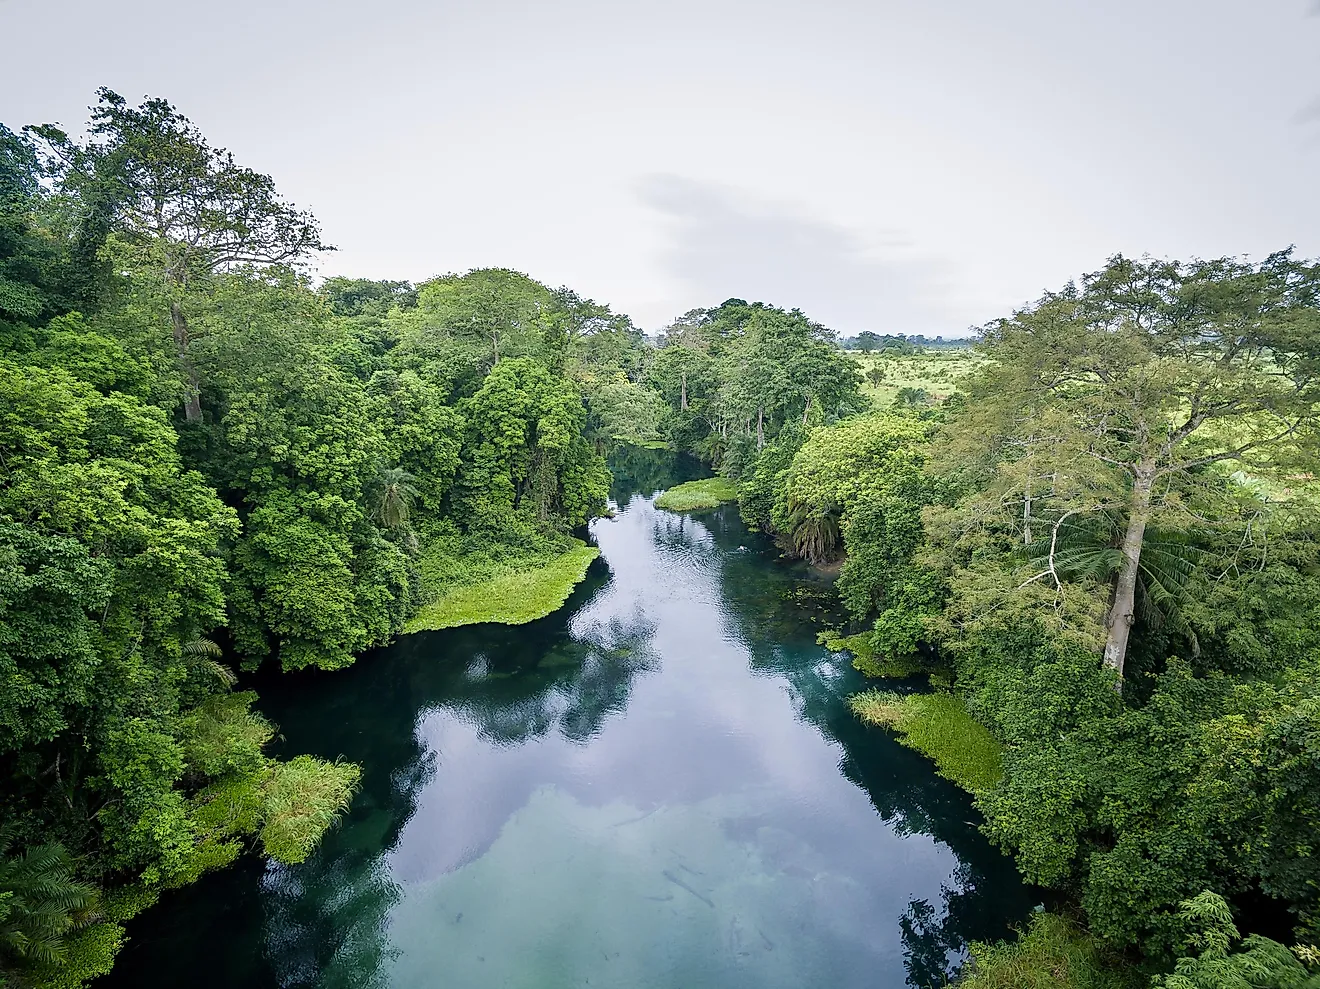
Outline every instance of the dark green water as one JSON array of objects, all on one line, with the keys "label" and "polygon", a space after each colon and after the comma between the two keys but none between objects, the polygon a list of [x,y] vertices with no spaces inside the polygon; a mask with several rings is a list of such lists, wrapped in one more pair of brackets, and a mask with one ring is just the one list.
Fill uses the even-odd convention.
[{"label": "dark green water", "polygon": [[741,525],[734,507],[694,518],[655,510],[650,495],[683,467],[662,456],[635,452],[615,462],[618,517],[592,527],[603,554],[562,611],[523,627],[485,626],[410,636],[339,673],[263,677],[261,707],[282,728],[282,751],[351,759],[365,766],[363,787],[345,821],[302,867],[264,864],[254,858],[175,893],[130,925],[130,943],[102,987],[583,987],[828,987],[832,988],[942,985],[955,970],[969,940],[1000,937],[1027,915],[1036,899],[977,831],[969,799],[881,731],[862,728],[846,710],[843,698],[865,685],[846,660],[815,645],[815,632],[830,619],[827,587],[777,560],[775,551]]}]

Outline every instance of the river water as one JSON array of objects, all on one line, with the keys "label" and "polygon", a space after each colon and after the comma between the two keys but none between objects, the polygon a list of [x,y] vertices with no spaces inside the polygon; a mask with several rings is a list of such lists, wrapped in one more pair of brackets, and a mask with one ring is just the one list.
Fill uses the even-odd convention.
[{"label": "river water", "polygon": [[561,612],[527,626],[478,626],[409,636],[340,672],[262,677],[260,708],[281,726],[280,752],[349,758],[364,765],[363,787],[346,818],[304,866],[266,865],[253,856],[163,900],[129,926],[130,942],[102,987],[432,987],[741,989],[941,986],[955,972],[970,940],[999,938],[1028,914],[1036,898],[978,831],[971,801],[883,731],[862,727],[845,708],[846,695],[867,686],[845,659],[815,644],[816,631],[834,618],[828,587],[809,572],[782,563],[771,545],[742,526],[734,506],[688,518],[654,508],[653,493],[693,468],[664,454],[631,451],[615,460],[617,517],[592,524],[602,555]]}]

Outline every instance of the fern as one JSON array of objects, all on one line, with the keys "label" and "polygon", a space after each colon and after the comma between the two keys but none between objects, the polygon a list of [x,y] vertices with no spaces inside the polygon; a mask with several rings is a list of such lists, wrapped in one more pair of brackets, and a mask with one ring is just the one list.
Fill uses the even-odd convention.
[{"label": "fern", "polygon": [[11,828],[0,828],[0,958],[21,968],[59,965],[65,957],[65,935],[85,927],[94,919],[97,902],[97,889],[75,879],[72,859],[64,848],[56,843],[34,846],[16,855],[8,855],[13,836]]}]

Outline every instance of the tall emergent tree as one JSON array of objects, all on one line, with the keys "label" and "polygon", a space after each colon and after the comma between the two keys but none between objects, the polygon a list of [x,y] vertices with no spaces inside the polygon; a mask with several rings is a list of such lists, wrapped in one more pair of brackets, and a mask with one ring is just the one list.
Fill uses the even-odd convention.
[{"label": "tall emergent tree", "polygon": [[189,351],[189,324],[185,309],[189,284],[237,266],[294,265],[315,251],[326,250],[316,218],[281,199],[271,177],[238,165],[229,151],[212,147],[194,124],[163,99],[147,99],[137,108],[107,88],[100,88],[86,139],[78,141],[53,124],[30,128],[46,151],[46,167],[58,181],[63,193],[77,201],[83,254],[92,255],[112,232],[136,248],[165,279],[178,368],[183,383],[185,419],[199,422],[201,409],[197,376]]},{"label": "tall emergent tree", "polygon": [[[1199,524],[1191,502],[1220,494],[1226,470],[1283,478],[1298,471],[1296,456],[1313,440],[1320,386],[1320,269],[1283,250],[1254,265],[1230,258],[1186,263],[1113,257],[1104,269],[985,329],[983,342],[992,359],[973,386],[961,430],[978,448],[995,450],[997,481],[980,497],[1001,507],[1013,505],[1024,543],[1032,542],[1031,526],[1039,521],[1056,535],[1064,521],[1103,515],[1117,535],[1107,571],[1111,595],[1104,626],[1104,663],[1122,677],[1137,606],[1144,548],[1151,525],[1190,532]],[[1028,579],[1059,583],[1058,556],[1051,550],[1041,572]]]}]

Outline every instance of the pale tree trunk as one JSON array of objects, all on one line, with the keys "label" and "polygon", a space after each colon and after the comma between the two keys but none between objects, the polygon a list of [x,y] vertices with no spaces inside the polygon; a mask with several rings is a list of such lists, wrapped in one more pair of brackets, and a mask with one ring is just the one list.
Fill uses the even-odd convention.
[{"label": "pale tree trunk", "polygon": [[201,418],[200,393],[196,370],[188,354],[188,326],[180,304],[176,301],[171,303],[171,314],[173,326],[173,334],[176,345],[176,359],[185,379],[187,391],[184,404],[185,418],[188,423],[200,422]]},{"label": "pale tree trunk", "polygon": [[764,408],[759,406],[758,410],[756,431],[757,439],[757,447],[759,453],[764,447]]},{"label": "pale tree trunk", "polygon": [[1119,676],[1118,687],[1120,693],[1131,628],[1135,621],[1136,589],[1145,530],[1149,519],[1155,471],[1153,463],[1144,461],[1137,466],[1130,500],[1128,525],[1122,544],[1122,561],[1115,587],[1114,598],[1107,620],[1107,639],[1104,654],[1104,664],[1114,669]]},{"label": "pale tree trunk", "polygon": [[1032,541],[1031,516],[1032,498],[1032,488],[1029,480],[1024,488],[1023,521],[1023,539],[1024,545],[1029,545]]},{"label": "pale tree trunk", "polygon": [[680,406],[681,410],[686,411],[688,407],[687,386],[686,371],[683,371],[681,375],[681,387]]},{"label": "pale tree trunk", "polygon": [[809,413],[811,406],[812,400],[814,396],[809,395],[805,406],[802,421],[803,426],[807,425]]}]

